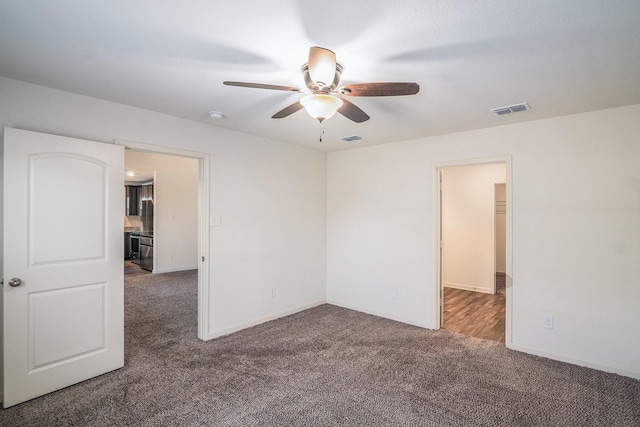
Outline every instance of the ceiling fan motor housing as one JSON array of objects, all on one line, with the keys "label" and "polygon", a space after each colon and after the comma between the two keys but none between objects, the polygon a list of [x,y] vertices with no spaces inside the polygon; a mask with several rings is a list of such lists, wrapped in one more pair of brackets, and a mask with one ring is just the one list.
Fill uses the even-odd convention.
[{"label": "ceiling fan motor housing", "polygon": [[335,91],[340,81],[341,75],[343,68],[341,65],[336,63],[336,68],[333,81],[328,87],[324,82],[316,82],[311,79],[309,71],[309,64],[305,63],[301,69],[306,86],[312,91],[316,91],[329,92]]}]

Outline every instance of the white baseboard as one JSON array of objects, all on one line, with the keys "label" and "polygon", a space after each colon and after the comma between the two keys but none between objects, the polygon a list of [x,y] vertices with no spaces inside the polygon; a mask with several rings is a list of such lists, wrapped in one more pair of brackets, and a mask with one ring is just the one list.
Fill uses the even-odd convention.
[{"label": "white baseboard", "polygon": [[449,282],[443,282],[443,286],[445,287],[478,292],[485,293],[493,293],[491,288],[473,286],[471,285],[461,284]]},{"label": "white baseboard", "polygon": [[291,315],[299,312],[325,304],[327,301],[321,301],[301,306],[280,312],[264,317],[259,318],[228,328],[211,332],[207,336],[204,341],[206,341],[224,336],[254,326],[273,320]]},{"label": "white baseboard", "polygon": [[410,319],[405,317],[393,315],[393,314],[379,312],[374,310],[369,310],[336,302],[328,299],[326,303],[332,305],[355,311],[372,315],[379,317],[384,318],[419,327],[427,329],[435,329],[430,325],[417,321],[414,319]]},{"label": "white baseboard", "polygon": [[154,274],[157,274],[175,272],[184,271],[197,270],[198,266],[196,265],[195,267],[191,267],[167,269],[155,269],[151,272]]},{"label": "white baseboard", "polygon": [[548,352],[541,350],[511,343],[512,344],[507,347],[514,350],[559,361],[590,368],[606,372],[613,373],[632,378],[640,379],[640,371],[605,364],[601,362],[594,362]]}]

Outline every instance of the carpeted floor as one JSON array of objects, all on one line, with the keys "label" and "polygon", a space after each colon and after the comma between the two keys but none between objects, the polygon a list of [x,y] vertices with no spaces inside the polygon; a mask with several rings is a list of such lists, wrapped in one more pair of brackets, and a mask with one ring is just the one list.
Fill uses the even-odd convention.
[{"label": "carpeted floor", "polygon": [[196,338],[196,272],[188,272],[130,277],[126,279],[126,366],[122,369],[8,409],[0,411],[0,426],[444,426],[640,426],[640,381],[507,350],[499,343],[462,336],[443,330],[435,332],[329,305],[324,305],[205,343]]}]

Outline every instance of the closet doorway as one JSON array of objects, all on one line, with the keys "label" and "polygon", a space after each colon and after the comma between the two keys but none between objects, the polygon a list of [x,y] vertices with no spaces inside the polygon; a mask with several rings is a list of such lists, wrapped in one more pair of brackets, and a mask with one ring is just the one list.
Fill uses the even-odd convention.
[{"label": "closet doorway", "polygon": [[438,217],[439,247],[438,274],[440,313],[439,325],[444,329],[474,337],[508,343],[508,336],[510,316],[507,309],[509,297],[507,293],[509,278],[508,271],[511,265],[509,241],[510,223],[508,191],[509,187],[509,158],[499,161],[455,164],[436,168],[439,185],[438,200]]}]

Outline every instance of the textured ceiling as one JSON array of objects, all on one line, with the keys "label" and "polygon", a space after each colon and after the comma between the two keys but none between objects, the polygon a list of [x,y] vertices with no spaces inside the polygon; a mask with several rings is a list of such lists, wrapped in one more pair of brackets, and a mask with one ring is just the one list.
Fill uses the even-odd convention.
[{"label": "textured ceiling", "polygon": [[[0,0],[0,75],[11,78],[112,101],[279,140],[329,151],[640,103],[640,0],[437,1],[341,0],[275,1],[269,0],[199,1],[117,0],[104,1],[56,0]],[[272,120],[271,115],[300,98],[302,94],[224,86],[225,79],[303,87],[300,68],[307,58],[310,45],[331,48],[344,68],[341,82],[416,81],[421,89],[418,95],[392,98],[349,98],[372,117],[360,125],[338,115],[326,121],[324,141],[319,143],[320,125],[302,110],[284,119]],[[488,109],[527,101],[533,110],[505,116],[494,116]],[[337,138],[359,134],[364,140],[346,143]],[[214,120],[207,115],[212,109],[224,112],[224,119]]]}]

